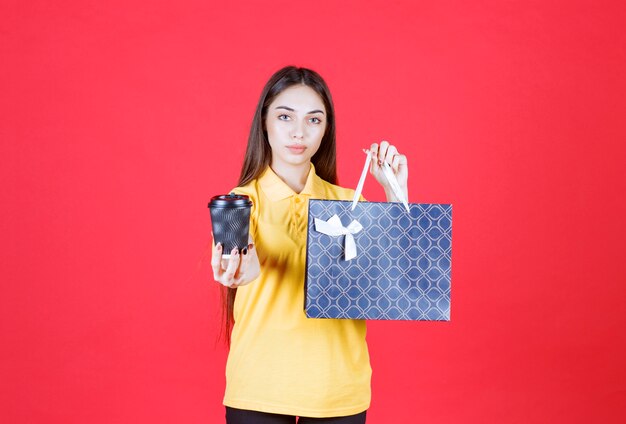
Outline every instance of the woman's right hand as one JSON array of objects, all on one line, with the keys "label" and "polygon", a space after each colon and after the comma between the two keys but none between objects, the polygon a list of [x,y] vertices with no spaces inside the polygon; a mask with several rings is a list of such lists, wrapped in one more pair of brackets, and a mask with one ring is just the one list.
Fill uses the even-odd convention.
[{"label": "woman's right hand", "polygon": [[248,246],[241,253],[235,248],[231,251],[229,259],[222,259],[223,247],[220,243],[213,245],[211,262],[214,279],[218,282],[227,287],[234,288],[248,284],[255,280],[260,274],[260,266],[255,246],[250,237]]}]

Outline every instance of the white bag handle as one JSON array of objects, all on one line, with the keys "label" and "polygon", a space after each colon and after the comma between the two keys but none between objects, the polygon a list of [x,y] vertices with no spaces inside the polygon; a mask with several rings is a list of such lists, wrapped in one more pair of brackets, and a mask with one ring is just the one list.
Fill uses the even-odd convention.
[{"label": "white bag handle", "polygon": [[[410,213],[410,210],[408,204],[393,172],[390,165],[385,160],[382,165],[384,174],[390,184],[393,191],[396,196],[403,204],[406,210]],[[359,200],[371,161],[372,156],[369,150],[363,149],[367,157],[352,202],[351,210],[354,210]]]}]

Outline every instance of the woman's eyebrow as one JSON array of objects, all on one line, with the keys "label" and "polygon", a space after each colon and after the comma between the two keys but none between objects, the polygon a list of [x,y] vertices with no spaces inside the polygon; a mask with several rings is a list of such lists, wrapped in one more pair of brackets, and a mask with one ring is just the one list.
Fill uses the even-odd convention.
[{"label": "woman's eyebrow", "polygon": [[[278,106],[274,109],[284,109],[293,112],[295,112],[296,111],[292,108],[285,106]],[[321,110],[317,109],[306,113],[309,114],[320,113],[324,114],[325,113]]]}]

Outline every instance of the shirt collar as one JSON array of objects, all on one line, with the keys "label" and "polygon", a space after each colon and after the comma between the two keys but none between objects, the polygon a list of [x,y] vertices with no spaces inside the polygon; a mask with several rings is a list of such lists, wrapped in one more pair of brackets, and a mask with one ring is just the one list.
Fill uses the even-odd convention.
[{"label": "shirt collar", "polygon": [[258,179],[260,185],[266,195],[273,201],[282,200],[297,195],[305,195],[315,197],[323,195],[323,188],[321,179],[316,174],[314,165],[312,164],[303,190],[299,193],[297,193],[292,189],[268,166]]}]

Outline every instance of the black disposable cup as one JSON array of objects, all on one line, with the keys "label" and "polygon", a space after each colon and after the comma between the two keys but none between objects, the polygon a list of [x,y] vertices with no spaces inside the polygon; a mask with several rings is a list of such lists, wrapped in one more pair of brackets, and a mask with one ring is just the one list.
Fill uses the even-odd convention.
[{"label": "black disposable cup", "polygon": [[222,257],[228,259],[233,249],[237,248],[241,254],[242,249],[248,246],[250,214],[252,203],[248,196],[231,193],[227,195],[220,195],[212,197],[208,205],[210,211],[213,234],[215,244],[221,243],[223,247],[222,252]]}]

